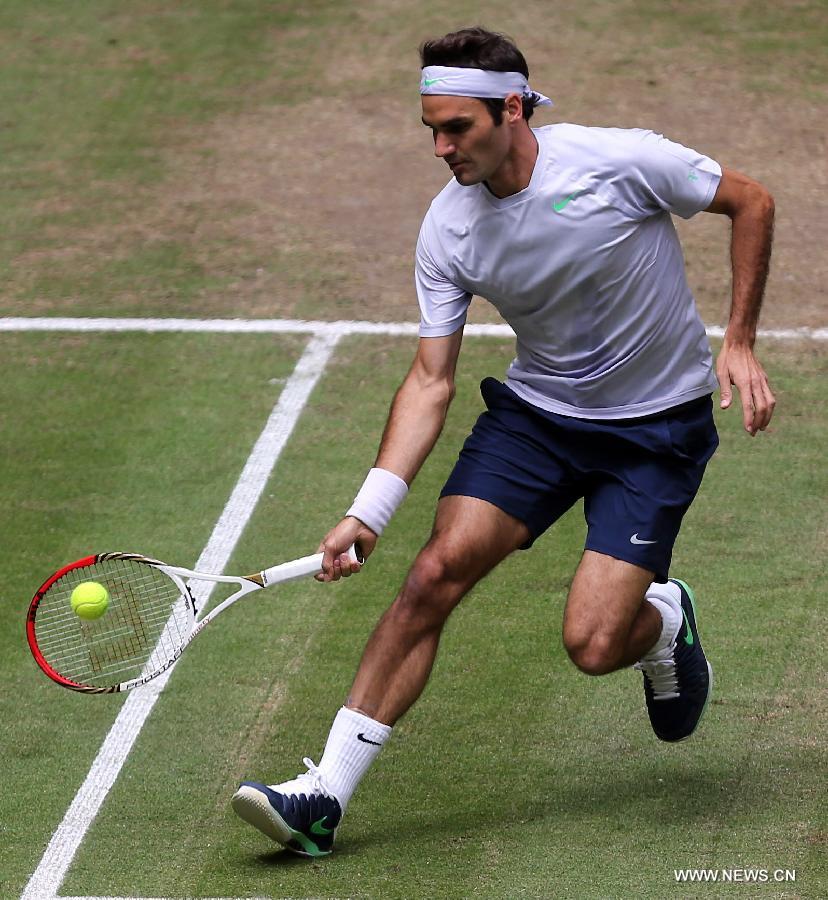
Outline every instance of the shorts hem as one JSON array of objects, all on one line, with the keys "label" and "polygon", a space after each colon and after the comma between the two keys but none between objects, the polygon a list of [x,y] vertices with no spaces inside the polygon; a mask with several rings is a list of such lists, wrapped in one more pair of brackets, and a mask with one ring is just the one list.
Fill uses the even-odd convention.
[{"label": "shorts hem", "polygon": [[490,496],[485,496],[483,492],[476,493],[468,488],[462,489],[444,488],[439,495],[439,499],[450,496],[462,496],[485,501],[523,524],[529,532],[529,539],[517,549],[529,549],[546,529],[538,529],[522,515],[518,514],[515,510],[510,508],[505,504]]},{"label": "shorts hem", "polygon": [[655,564],[653,560],[644,560],[637,556],[632,549],[628,551],[624,549],[620,550],[616,547],[607,547],[596,542],[587,540],[583,549],[603,554],[654,573],[654,580],[662,583],[668,580],[669,567],[670,561],[664,566]]}]

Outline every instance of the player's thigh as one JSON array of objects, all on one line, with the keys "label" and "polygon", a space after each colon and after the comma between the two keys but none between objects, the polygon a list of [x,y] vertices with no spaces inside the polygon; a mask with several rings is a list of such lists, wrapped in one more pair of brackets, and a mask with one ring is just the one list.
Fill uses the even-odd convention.
[{"label": "player's thigh", "polygon": [[682,408],[666,413],[657,420],[643,422],[637,425],[607,426],[604,440],[600,443],[593,480],[584,496],[584,512],[588,527],[585,548],[654,572],[659,580],[666,580],[670,569],[672,554],[683,520],[701,485],[706,464],[718,444],[710,397],[705,397]]},{"label": "player's thigh", "polygon": [[491,377],[481,382],[481,393],[486,405],[465,442],[441,493],[442,498],[458,496],[483,500],[527,526],[527,537],[523,547],[528,547],[583,496],[583,488],[577,471],[564,460],[570,450],[565,429],[550,424],[539,412],[517,397],[509,388]]},{"label": "player's thigh", "polygon": [[529,538],[529,531],[526,525],[490,502],[478,498],[451,494],[440,499],[431,536],[415,562],[412,574],[418,583],[444,584],[463,594],[514,550],[526,543]]},{"label": "player's thigh", "polygon": [[597,639],[610,643],[623,640],[628,633],[644,599],[645,593],[654,576],[653,571],[596,551],[585,550],[570,588],[564,616],[564,641],[568,648],[578,647]]}]

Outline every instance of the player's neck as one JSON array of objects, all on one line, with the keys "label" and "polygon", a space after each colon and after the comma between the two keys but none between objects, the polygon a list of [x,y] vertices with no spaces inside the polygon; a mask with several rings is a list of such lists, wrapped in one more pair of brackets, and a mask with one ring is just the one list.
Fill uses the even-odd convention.
[{"label": "player's neck", "polygon": [[531,179],[538,154],[538,142],[532,130],[527,125],[517,132],[509,153],[503,163],[491,177],[485,181],[485,185],[494,196],[501,199],[522,191],[528,186]]}]

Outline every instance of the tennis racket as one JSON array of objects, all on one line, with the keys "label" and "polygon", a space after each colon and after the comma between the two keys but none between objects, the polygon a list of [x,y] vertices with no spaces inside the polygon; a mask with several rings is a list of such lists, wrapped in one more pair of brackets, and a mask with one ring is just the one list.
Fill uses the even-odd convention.
[{"label": "tennis racket", "polygon": [[[53,680],[66,688],[89,693],[111,693],[129,690],[147,682],[169,669],[195,637],[223,611],[251,592],[321,572],[322,552],[284,563],[245,577],[206,574],[177,567],[134,553],[111,552],[85,557],[58,570],[36,591],[27,614],[27,640],[38,666]],[[84,582],[97,582],[108,590],[109,602],[104,613],[95,619],[83,619],[72,610],[71,597],[75,587]],[[199,617],[198,595],[209,596],[209,583],[237,584],[239,589],[204,616]],[[353,561],[364,562],[361,555],[353,545],[348,552]]]}]

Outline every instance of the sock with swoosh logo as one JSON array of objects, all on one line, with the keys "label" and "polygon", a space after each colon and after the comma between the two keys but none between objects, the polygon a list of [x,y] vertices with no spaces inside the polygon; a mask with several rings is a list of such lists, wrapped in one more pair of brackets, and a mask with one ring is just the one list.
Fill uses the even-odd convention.
[{"label": "sock with swoosh logo", "polygon": [[337,799],[344,812],[352,794],[391,733],[392,728],[356,711],[343,707],[337,713],[327,740],[319,770],[327,787]]},{"label": "sock with swoosh logo", "polygon": [[647,590],[645,600],[655,607],[662,617],[662,631],[656,642],[645,655],[646,659],[656,658],[670,650],[675,641],[682,623],[681,600],[680,592],[677,586],[671,582],[665,583],[653,582]]}]

